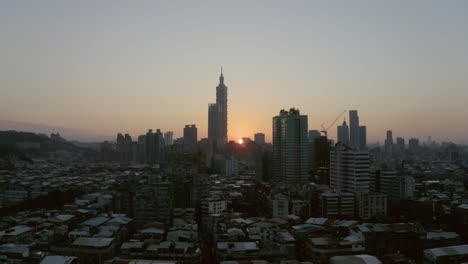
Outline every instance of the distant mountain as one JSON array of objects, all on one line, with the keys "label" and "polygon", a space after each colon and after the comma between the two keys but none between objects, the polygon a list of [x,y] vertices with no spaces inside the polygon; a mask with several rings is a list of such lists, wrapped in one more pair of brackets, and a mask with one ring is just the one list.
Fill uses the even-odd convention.
[{"label": "distant mountain", "polygon": [[5,131],[0,131],[0,147],[5,148],[10,150],[15,148],[20,150],[28,156],[30,157],[37,156],[48,156],[57,152],[66,152],[77,155],[91,157],[96,156],[97,152],[88,148],[78,147],[55,133],[51,138],[46,135],[29,132]]},{"label": "distant mountain", "polygon": [[98,135],[90,131],[84,130],[85,129],[68,128],[38,124],[33,123],[21,122],[6,120],[0,120],[0,131],[6,131],[10,130],[21,131],[26,131],[36,133],[40,133],[48,135],[52,133],[59,133],[65,138],[71,140],[75,140],[83,142],[97,142],[107,140],[112,138],[112,136],[104,135]]}]

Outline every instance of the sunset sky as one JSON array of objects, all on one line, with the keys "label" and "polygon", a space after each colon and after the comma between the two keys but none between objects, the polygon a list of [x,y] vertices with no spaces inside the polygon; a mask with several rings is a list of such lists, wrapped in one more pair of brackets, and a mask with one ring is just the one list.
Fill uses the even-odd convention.
[{"label": "sunset sky", "polygon": [[[262,131],[271,139],[272,118],[283,108],[296,107],[309,118],[309,129],[319,129],[322,122],[333,121],[342,110],[357,109],[362,124],[367,125],[369,142],[382,141],[388,128],[393,130],[394,136],[415,137],[468,143],[468,1],[204,1],[0,1],[0,120],[5,120],[85,130],[98,137],[113,138],[117,132],[129,133],[135,137],[150,129],[172,130],[179,137],[185,124],[197,124],[199,137],[207,136],[208,103],[215,103],[215,90],[222,65],[228,92],[228,136],[233,140]],[[336,137],[335,125],[329,135]],[[83,140],[92,140],[88,134]]]}]

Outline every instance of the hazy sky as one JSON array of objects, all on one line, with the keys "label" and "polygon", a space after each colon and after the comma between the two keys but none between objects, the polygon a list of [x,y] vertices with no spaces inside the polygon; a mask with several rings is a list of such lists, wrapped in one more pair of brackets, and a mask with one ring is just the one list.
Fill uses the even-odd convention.
[{"label": "hazy sky", "polygon": [[[257,132],[264,132],[271,138],[272,117],[282,108],[298,107],[302,113],[309,115],[309,129],[318,129],[324,121],[333,121],[342,110],[358,109],[361,122],[368,126],[369,141],[382,140],[387,129],[392,129],[395,136],[415,137],[468,142],[468,1],[259,1],[25,1],[0,1],[0,119],[82,129],[112,136],[118,132],[127,132],[134,136],[145,133],[148,128],[174,131],[176,136],[181,136],[184,124],[196,123],[200,137],[207,136],[207,104],[215,101],[215,89],[222,64],[228,91],[228,133],[231,140]],[[334,138],[336,131],[335,125],[330,133]]]}]

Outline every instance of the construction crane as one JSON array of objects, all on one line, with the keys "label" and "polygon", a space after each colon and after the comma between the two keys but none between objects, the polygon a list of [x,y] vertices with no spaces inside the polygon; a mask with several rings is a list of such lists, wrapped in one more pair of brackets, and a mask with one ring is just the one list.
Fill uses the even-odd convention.
[{"label": "construction crane", "polygon": [[321,131],[325,136],[326,137],[327,137],[328,131],[337,121],[346,111],[345,109],[344,111],[340,113],[336,119],[326,128],[323,126],[328,122],[323,123],[321,126],[323,130]]}]

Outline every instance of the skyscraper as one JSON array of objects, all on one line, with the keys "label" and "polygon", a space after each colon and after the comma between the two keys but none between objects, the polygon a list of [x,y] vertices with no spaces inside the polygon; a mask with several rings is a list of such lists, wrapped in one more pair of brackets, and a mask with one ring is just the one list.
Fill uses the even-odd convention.
[{"label": "skyscraper", "polygon": [[183,132],[184,144],[190,145],[191,146],[196,146],[198,142],[197,135],[197,128],[195,124],[190,124],[192,125],[185,125]]},{"label": "skyscraper", "polygon": [[173,133],[172,131],[168,131],[164,133],[164,140],[166,145],[168,146],[173,144]]},{"label": "skyscraper", "polygon": [[349,143],[350,141],[350,146],[354,148],[359,148],[359,120],[358,111],[356,110],[351,110],[349,111],[350,131],[350,137]]},{"label": "skyscraper", "polygon": [[221,67],[221,74],[219,78],[220,83],[219,84],[216,88],[216,103],[218,106],[220,113],[218,124],[219,128],[219,143],[223,144],[227,143],[227,109],[228,111],[227,104],[227,87],[224,83],[224,78],[223,73]]},{"label": "skyscraper", "polygon": [[419,139],[415,138],[410,138],[412,139],[409,139],[408,145],[408,149],[411,154],[414,154],[418,152],[419,150]]},{"label": "skyscraper", "polygon": [[263,133],[256,133],[254,136],[254,140],[256,144],[261,145],[265,143],[265,134]]},{"label": "skyscraper", "polygon": [[387,130],[386,134],[385,147],[385,151],[390,154],[392,154],[393,144],[393,137],[392,132],[391,130]]},{"label": "skyscraper", "polygon": [[307,136],[308,126],[308,119],[306,115],[301,115],[298,109],[291,108],[289,111],[281,110],[278,116],[273,117],[273,141],[274,179],[276,182],[283,183],[290,186],[308,182],[308,140]]},{"label": "skyscraper", "polygon": [[367,149],[367,131],[366,126],[359,126],[359,149],[363,150]]},{"label": "skyscraper", "polygon": [[219,127],[218,123],[220,115],[220,113],[219,108],[217,104],[209,104],[208,107],[208,139],[212,146],[216,146],[218,145],[219,135]]},{"label": "skyscraper", "polygon": [[165,159],[164,140],[163,135],[160,130],[158,128],[155,134],[150,128],[147,133],[145,138],[146,148],[146,162],[151,165],[160,164]]},{"label": "skyscraper", "polygon": [[355,192],[370,191],[370,166],[369,153],[364,150],[357,150],[348,146],[344,145],[338,143],[330,153],[330,185],[332,189],[342,192]]},{"label": "skyscraper", "polygon": [[216,88],[216,104],[209,104],[208,109],[208,138],[211,145],[215,148],[222,145],[226,144],[228,139],[227,134],[227,87],[224,83],[224,77],[221,68],[221,74],[219,78],[219,84]]},{"label": "skyscraper", "polygon": [[396,140],[396,147],[398,151],[399,154],[403,154],[405,150],[405,139],[401,137],[397,137]]},{"label": "skyscraper", "polygon": [[349,128],[345,120],[344,120],[342,124],[342,125],[337,127],[337,139],[338,143],[349,145]]}]

